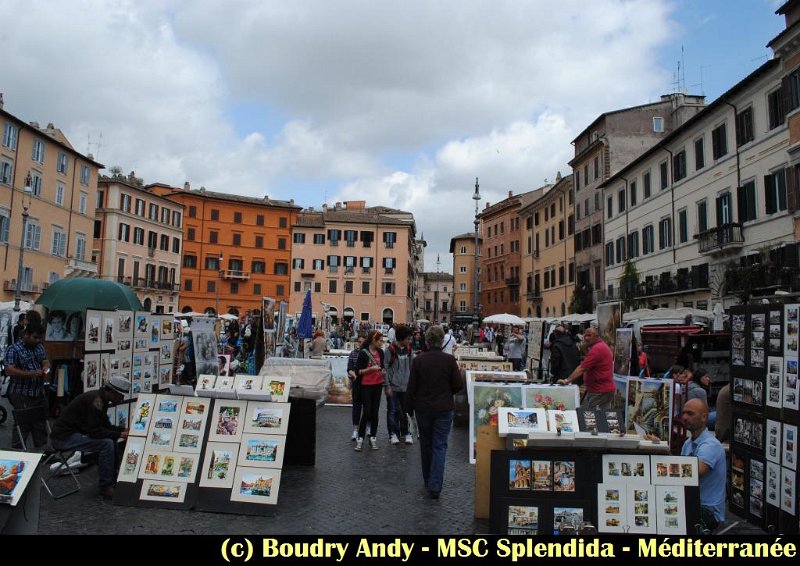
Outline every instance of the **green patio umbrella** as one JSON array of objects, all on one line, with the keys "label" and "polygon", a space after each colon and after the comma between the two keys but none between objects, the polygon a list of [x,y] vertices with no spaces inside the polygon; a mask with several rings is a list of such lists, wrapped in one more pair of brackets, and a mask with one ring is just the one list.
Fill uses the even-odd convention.
[{"label": "green patio umbrella", "polygon": [[142,304],[130,288],[122,284],[106,280],[86,278],[69,278],[56,281],[44,291],[36,302],[37,305],[42,305],[51,310],[78,311],[83,311],[87,309],[110,310],[122,310],[139,311],[143,310]]}]

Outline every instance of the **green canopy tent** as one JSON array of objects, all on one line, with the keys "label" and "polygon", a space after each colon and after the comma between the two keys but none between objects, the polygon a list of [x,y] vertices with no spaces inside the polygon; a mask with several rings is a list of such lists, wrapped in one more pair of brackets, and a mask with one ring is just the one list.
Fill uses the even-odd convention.
[{"label": "green canopy tent", "polygon": [[59,280],[52,284],[44,291],[36,302],[37,305],[41,305],[51,310],[78,311],[83,311],[87,309],[140,311],[144,309],[141,303],[130,287],[112,281],[87,278],[70,278]]}]

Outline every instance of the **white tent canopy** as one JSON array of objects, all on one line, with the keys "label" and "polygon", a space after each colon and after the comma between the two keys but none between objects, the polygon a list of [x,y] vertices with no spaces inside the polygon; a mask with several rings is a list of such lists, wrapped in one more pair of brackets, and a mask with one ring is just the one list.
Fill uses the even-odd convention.
[{"label": "white tent canopy", "polygon": [[483,323],[504,324],[524,326],[525,322],[523,319],[515,315],[506,313],[502,313],[488,316],[482,320]]},{"label": "white tent canopy", "polygon": [[[14,301],[4,302],[0,303],[0,311],[12,311],[14,307]],[[20,312],[26,312],[32,308],[33,304],[26,301],[20,301]]]}]

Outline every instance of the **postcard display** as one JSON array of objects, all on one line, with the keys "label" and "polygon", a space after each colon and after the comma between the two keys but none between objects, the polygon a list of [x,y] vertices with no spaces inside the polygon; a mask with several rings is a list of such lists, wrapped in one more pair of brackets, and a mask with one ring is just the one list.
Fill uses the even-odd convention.
[{"label": "postcard display", "polygon": [[796,534],[798,530],[797,438],[800,415],[798,404],[798,331],[800,304],[781,305],[745,305],[731,308],[731,396],[733,408],[732,436],[729,467],[731,488],[729,502],[731,511],[762,527]]},{"label": "postcard display", "polygon": [[602,533],[694,534],[699,512],[699,471],[696,457],[679,457],[641,453],[605,454],[597,450],[569,450],[537,447],[518,450],[493,451],[491,465],[490,530],[494,534],[539,535],[575,534],[583,522],[589,522]]},{"label": "postcard display", "polygon": [[131,408],[131,431],[126,444],[114,499],[115,504],[143,507],[156,507],[260,515],[272,513],[278,497],[291,406],[287,396],[276,394],[273,401],[145,394],[141,394]]}]

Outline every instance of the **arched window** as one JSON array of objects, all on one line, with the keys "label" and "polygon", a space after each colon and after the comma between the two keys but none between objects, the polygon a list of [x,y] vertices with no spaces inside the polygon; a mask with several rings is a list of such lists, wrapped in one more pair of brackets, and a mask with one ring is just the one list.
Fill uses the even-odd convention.
[{"label": "arched window", "polygon": [[385,308],[382,312],[382,320],[384,324],[392,324],[394,320],[394,318],[393,309],[389,308]]},{"label": "arched window", "polygon": [[187,305],[182,309],[181,310],[182,313],[185,313],[192,312],[192,307]]},{"label": "arched window", "polygon": [[151,312],[152,304],[151,298],[147,298],[143,303],[144,310],[147,312]]}]

